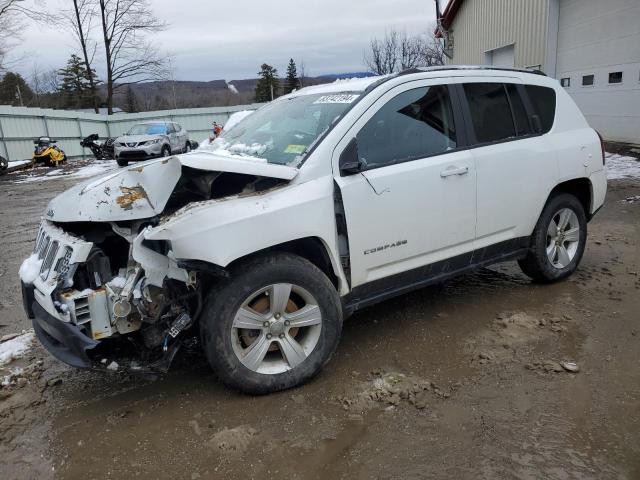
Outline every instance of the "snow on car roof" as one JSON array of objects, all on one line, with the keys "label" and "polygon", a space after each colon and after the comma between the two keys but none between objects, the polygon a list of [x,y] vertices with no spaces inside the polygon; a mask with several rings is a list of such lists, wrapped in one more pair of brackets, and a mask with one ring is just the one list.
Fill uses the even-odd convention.
[{"label": "snow on car roof", "polygon": [[360,92],[366,90],[371,85],[388,76],[371,76],[371,77],[337,80],[332,83],[318,85],[306,87],[293,93],[293,95],[306,95],[325,94],[345,92]]}]

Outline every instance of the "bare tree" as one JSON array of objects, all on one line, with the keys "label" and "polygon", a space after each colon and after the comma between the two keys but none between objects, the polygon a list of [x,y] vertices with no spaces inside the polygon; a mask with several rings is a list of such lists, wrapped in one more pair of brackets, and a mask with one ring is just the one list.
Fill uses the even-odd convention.
[{"label": "bare tree", "polygon": [[37,7],[43,3],[37,0],[0,0],[0,71],[5,71],[8,51],[18,43],[20,39],[24,24],[24,18],[28,17],[33,20],[40,21],[46,16]]},{"label": "bare tree", "polygon": [[113,99],[115,90],[124,86],[160,78],[166,75],[165,62],[158,51],[150,45],[146,38],[147,34],[159,31],[165,28],[165,24],[155,17],[147,0],[99,0],[99,7],[105,52],[107,76],[107,105],[109,114],[113,114]]},{"label": "bare tree", "polygon": [[306,76],[306,65],[304,61],[304,59],[301,59],[297,62],[298,76],[300,84],[300,88],[302,88],[305,86]]},{"label": "bare tree", "polygon": [[60,101],[60,97],[58,93],[59,89],[59,73],[56,69],[44,70],[38,63],[34,63],[32,67],[29,79],[29,84],[34,94],[33,102],[35,106],[43,108],[57,108],[61,106]]},{"label": "bare tree", "polygon": [[94,0],[72,0],[73,8],[63,10],[60,16],[61,23],[65,26],[71,29],[81,50],[84,67],[89,84],[89,88],[92,99],[94,111],[99,114],[100,101],[97,90],[98,80],[92,66],[98,46],[97,42],[91,38],[91,32],[94,26],[97,14],[97,6]]},{"label": "bare tree", "polygon": [[382,39],[375,38],[370,41],[370,51],[365,56],[365,62],[368,68],[373,72],[379,75],[383,75],[393,73],[397,71],[399,53],[398,49],[400,38],[400,34],[394,29],[387,31]]},{"label": "bare tree", "polygon": [[370,41],[369,51],[365,53],[364,61],[369,70],[378,75],[390,74],[409,69],[425,66],[442,65],[443,61],[442,47],[433,34],[412,35],[392,29],[387,31],[382,39],[375,38]]}]

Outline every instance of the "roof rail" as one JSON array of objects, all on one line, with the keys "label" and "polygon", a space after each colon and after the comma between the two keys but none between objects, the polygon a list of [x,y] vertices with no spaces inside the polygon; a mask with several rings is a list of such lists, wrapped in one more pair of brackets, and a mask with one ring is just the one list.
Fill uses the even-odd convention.
[{"label": "roof rail", "polygon": [[523,69],[500,67],[481,65],[445,65],[441,66],[420,67],[409,69],[402,71],[397,75],[404,75],[427,72],[432,72],[452,70],[452,71],[469,70],[478,70],[501,71],[525,73],[547,76],[544,72],[538,69]]}]

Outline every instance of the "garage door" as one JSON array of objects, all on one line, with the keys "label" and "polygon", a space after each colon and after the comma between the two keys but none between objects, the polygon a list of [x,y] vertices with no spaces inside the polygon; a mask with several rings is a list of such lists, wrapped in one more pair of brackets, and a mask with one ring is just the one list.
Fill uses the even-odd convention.
[{"label": "garage door", "polygon": [[487,52],[486,55],[487,64],[498,67],[513,68],[515,64],[515,58],[514,45],[511,45],[504,47]]}]

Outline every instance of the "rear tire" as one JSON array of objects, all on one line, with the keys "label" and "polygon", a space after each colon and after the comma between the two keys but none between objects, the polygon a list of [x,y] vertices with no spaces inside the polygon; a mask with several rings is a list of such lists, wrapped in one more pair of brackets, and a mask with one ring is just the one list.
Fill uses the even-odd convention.
[{"label": "rear tire", "polygon": [[203,347],[211,366],[223,383],[230,387],[249,394],[266,394],[291,388],[303,384],[315,376],[327,364],[337,347],[342,329],[342,309],[337,291],[324,273],[309,261],[291,254],[273,253],[246,262],[232,270],[230,278],[216,285],[210,293],[199,321]]},{"label": "rear tire", "polygon": [[129,166],[128,165],[128,160],[119,158],[115,160],[117,161],[118,166],[123,167]]},{"label": "rear tire", "polygon": [[535,281],[542,283],[552,283],[565,279],[575,272],[583,256],[586,244],[587,234],[587,222],[584,208],[580,201],[573,195],[563,193],[552,197],[547,203],[543,211],[532,235],[530,248],[526,257],[518,262],[524,273]]}]

